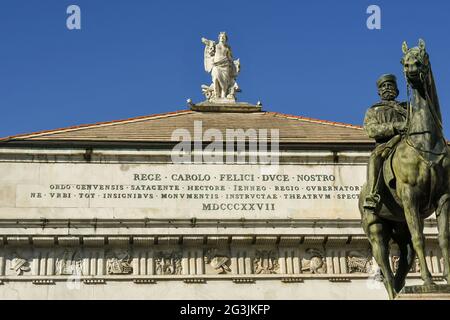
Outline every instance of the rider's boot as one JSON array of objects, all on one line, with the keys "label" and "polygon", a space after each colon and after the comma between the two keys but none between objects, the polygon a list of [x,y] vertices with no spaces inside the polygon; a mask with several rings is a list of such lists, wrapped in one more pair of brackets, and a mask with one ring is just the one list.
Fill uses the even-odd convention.
[{"label": "rider's boot", "polygon": [[373,154],[370,158],[368,170],[368,184],[367,186],[370,191],[368,195],[367,195],[363,204],[364,209],[375,212],[379,205],[381,198],[377,191],[377,186],[379,171],[381,168],[381,164],[382,160],[378,155]]}]

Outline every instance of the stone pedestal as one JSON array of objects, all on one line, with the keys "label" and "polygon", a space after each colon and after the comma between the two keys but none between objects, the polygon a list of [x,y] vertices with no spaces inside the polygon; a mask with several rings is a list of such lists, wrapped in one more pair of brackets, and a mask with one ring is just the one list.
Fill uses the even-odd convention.
[{"label": "stone pedestal", "polygon": [[397,297],[396,300],[450,300],[450,285],[439,285],[423,286],[417,285],[419,286],[409,286],[405,287]]},{"label": "stone pedestal", "polygon": [[254,105],[247,103],[243,102],[227,103],[220,103],[204,102],[196,104],[189,103],[190,109],[194,111],[203,112],[223,112],[244,113],[261,112],[261,105]]}]

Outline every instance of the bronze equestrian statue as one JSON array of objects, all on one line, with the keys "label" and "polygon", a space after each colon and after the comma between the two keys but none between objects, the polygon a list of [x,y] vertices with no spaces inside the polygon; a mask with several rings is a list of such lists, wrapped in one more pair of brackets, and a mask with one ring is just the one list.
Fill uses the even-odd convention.
[{"label": "bronze equestrian statue", "polygon": [[[391,299],[404,287],[406,277],[417,255],[419,260],[421,276],[425,285],[432,285],[433,281],[425,259],[425,241],[423,233],[424,220],[436,212],[439,235],[439,242],[444,263],[444,276],[450,285],[449,242],[450,185],[450,150],[443,135],[441,112],[428,53],[423,40],[419,40],[419,46],[410,49],[403,42],[403,69],[408,85],[408,91],[412,90],[413,96],[407,107],[406,119],[402,125],[401,109],[397,108],[395,112],[383,105],[386,112],[390,112],[391,125],[386,125],[386,131],[381,138],[373,136],[370,126],[373,122],[369,110],[365,121],[367,133],[378,141],[369,165],[369,183],[364,186],[360,196],[359,206],[362,217],[362,225],[372,247],[372,253],[381,270],[385,286]],[[394,275],[389,263],[389,243],[393,239],[399,247],[400,253],[398,269]],[[374,163],[379,166],[375,170],[371,167]],[[396,102],[396,107],[402,105]],[[374,175],[372,182],[370,175]]]}]

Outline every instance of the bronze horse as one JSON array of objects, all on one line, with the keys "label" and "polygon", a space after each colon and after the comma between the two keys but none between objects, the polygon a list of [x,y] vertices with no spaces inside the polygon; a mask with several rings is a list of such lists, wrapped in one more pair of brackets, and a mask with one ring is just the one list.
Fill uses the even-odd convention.
[{"label": "bronze horse", "polygon": [[[441,113],[430,61],[423,40],[419,40],[419,46],[409,49],[405,41],[403,45],[403,71],[407,79],[408,89],[412,88],[413,96],[408,106],[407,128],[395,150],[386,160],[379,178],[381,199],[380,206],[375,213],[365,210],[362,204],[368,192],[365,185],[360,196],[359,206],[362,217],[363,228],[369,239],[373,255],[381,270],[385,286],[391,300],[404,287],[406,277],[417,255],[419,260],[421,276],[425,285],[434,284],[425,259],[425,241],[423,233],[424,219],[436,213],[439,235],[439,242],[444,262],[444,276],[450,285],[449,242],[450,185],[450,150],[443,135]],[[389,243],[393,239],[399,247],[400,253],[398,269],[394,275],[389,263]]]}]

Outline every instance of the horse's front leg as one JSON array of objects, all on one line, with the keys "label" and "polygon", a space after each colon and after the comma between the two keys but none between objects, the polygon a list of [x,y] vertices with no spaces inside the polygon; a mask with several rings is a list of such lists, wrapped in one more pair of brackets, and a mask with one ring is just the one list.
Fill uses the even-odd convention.
[{"label": "horse's front leg", "polygon": [[439,243],[441,250],[443,259],[444,267],[444,276],[446,279],[448,284],[450,284],[450,272],[449,249],[449,226],[450,204],[450,194],[444,194],[439,201],[437,210],[436,211],[437,220],[439,235]]},{"label": "horse's front leg", "polygon": [[425,259],[425,238],[423,234],[423,222],[420,216],[419,209],[419,203],[417,198],[418,192],[415,188],[407,184],[402,184],[401,189],[401,197],[403,204],[406,221],[412,237],[413,247],[417,254],[420,265],[421,276],[425,285],[429,285],[433,284],[432,278]]},{"label": "horse's front leg", "polygon": [[391,300],[395,298],[396,294],[394,286],[394,276],[389,261],[389,242],[391,238],[391,230],[389,226],[381,220],[374,214],[366,211],[363,216],[362,223],[365,232],[371,245],[372,250],[372,254],[381,270],[385,287]]}]

